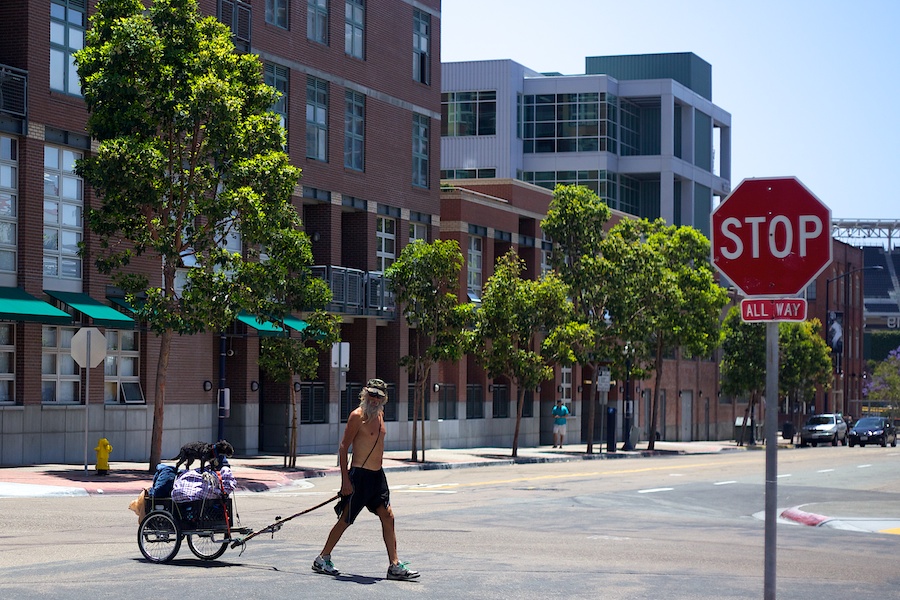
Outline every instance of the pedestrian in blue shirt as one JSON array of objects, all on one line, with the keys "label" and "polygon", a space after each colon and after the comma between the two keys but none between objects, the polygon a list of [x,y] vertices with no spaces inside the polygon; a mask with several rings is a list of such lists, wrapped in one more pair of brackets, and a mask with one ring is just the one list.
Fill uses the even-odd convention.
[{"label": "pedestrian in blue shirt", "polygon": [[552,409],[552,415],[554,419],[553,433],[554,437],[554,448],[558,447],[561,448],[565,438],[566,432],[567,416],[569,412],[568,408],[562,403],[562,399],[558,399],[556,402],[556,406]]}]

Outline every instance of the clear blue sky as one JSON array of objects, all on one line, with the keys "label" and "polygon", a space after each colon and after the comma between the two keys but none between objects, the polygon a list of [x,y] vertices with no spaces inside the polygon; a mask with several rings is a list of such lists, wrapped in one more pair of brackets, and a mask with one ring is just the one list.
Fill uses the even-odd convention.
[{"label": "clear blue sky", "polygon": [[692,52],[712,65],[713,102],[732,115],[732,188],[746,177],[795,176],[832,209],[833,218],[900,219],[900,27],[900,0],[532,0],[444,0],[442,4],[441,59],[445,62],[507,58],[540,72],[583,73],[586,56],[675,52]]}]

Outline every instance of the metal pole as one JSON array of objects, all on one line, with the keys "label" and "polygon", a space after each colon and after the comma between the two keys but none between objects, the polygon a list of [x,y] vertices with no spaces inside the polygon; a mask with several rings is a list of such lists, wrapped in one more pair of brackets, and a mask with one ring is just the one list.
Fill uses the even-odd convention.
[{"label": "metal pole", "polygon": [[778,350],[779,326],[778,322],[768,322],[766,326],[766,393],[765,432],[766,454],[765,481],[765,551],[764,600],[776,600],[776,554],[777,500],[777,414],[779,355]]},{"label": "metal pole", "polygon": [[91,332],[89,328],[86,332],[86,365],[85,363],[86,377],[85,404],[85,424],[84,447],[84,473],[88,474],[88,449],[89,445],[88,441],[89,433],[89,403],[91,347]]},{"label": "metal pole", "polygon": [[[834,279],[826,279],[826,291],[825,314],[825,321],[824,325],[825,329],[825,337],[827,345],[831,347],[829,342],[830,312],[830,285]],[[829,392],[826,388],[824,392],[824,398],[823,413],[829,413]],[[834,358],[832,353],[830,357],[832,368],[829,374],[831,388],[834,388]]]},{"label": "metal pole", "polygon": [[634,450],[634,446],[631,440],[631,431],[633,415],[633,406],[631,396],[630,364],[630,359],[626,359],[626,375],[625,382],[624,403],[623,436],[624,440],[623,449],[627,451]]}]

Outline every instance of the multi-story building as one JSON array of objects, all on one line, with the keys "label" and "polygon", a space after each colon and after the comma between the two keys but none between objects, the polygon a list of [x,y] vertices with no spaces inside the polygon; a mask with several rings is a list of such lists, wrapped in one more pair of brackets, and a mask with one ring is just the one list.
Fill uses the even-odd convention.
[{"label": "multi-story building", "polygon": [[[349,343],[349,370],[340,384],[326,354],[316,380],[293,383],[301,398],[299,452],[328,451],[335,449],[342,425],[363,382],[376,375],[391,384],[388,447],[408,447],[407,377],[397,364],[408,348],[408,331],[387,294],[382,274],[412,237],[434,239],[439,225],[440,0],[266,0],[199,0],[200,10],[230,26],[238,50],[259,55],[264,79],[284,94],[273,110],[279,113],[287,130],[289,156],[304,173],[293,199],[312,242],[316,271],[329,281],[335,296],[331,309],[342,315],[341,339]],[[87,115],[72,54],[82,47],[95,0],[8,0],[0,4],[0,429],[0,464],[80,461],[85,453],[85,438],[107,437],[114,448],[110,460],[144,460],[148,457],[159,345],[155,336],[132,319],[109,282],[95,270],[91,254],[97,242],[85,225],[84,210],[99,206],[100,198],[73,173],[74,161],[95,149],[85,131]],[[259,337],[266,334],[252,318],[237,322],[230,331],[176,338],[169,365],[162,456],[173,456],[184,441],[212,438],[223,417],[226,437],[244,454],[285,451],[290,384],[269,381],[258,367]],[[89,377],[71,358],[71,339],[82,326],[97,326],[106,338],[107,358]],[[220,386],[230,389],[230,415],[220,416],[216,402]],[[134,267],[158,274],[158,263],[149,260]],[[88,248],[85,257],[78,254],[80,241]]]}]

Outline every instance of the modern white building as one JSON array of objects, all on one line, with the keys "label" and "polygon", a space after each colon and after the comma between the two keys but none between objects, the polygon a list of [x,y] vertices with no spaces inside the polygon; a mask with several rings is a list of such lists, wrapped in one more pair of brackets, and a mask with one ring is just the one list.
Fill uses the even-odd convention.
[{"label": "modern white building", "polygon": [[490,60],[442,64],[441,179],[499,178],[521,180],[552,189],[558,183],[580,183],[593,189],[612,208],[644,218],[662,217],[670,224],[694,226],[708,235],[710,213],[716,196],[722,199],[730,192],[731,162],[731,115],[712,102],[711,66],[692,53],[587,57],[585,74],[539,73],[511,60]]}]

